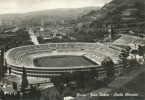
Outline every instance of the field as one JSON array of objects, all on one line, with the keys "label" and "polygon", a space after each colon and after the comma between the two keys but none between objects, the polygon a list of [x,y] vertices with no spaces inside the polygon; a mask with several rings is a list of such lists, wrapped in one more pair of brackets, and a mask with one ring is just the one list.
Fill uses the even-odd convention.
[{"label": "field", "polygon": [[46,57],[38,58],[34,60],[34,65],[37,67],[66,67],[81,66],[86,66],[97,65],[96,63],[87,58],[83,56],[71,56],[67,55],[69,56],[50,56]]}]

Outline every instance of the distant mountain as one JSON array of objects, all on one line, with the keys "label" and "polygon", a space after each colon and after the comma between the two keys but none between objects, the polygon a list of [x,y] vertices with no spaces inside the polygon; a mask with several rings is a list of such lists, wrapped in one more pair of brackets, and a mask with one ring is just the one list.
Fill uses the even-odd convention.
[{"label": "distant mountain", "polygon": [[54,16],[57,17],[55,16],[60,17],[73,17],[71,18],[83,15],[91,11],[92,10],[96,10],[96,12],[99,8],[100,10],[100,7],[85,7],[83,8],[67,8],[53,9],[45,10],[41,11],[37,11],[25,13],[21,13],[3,14],[0,15],[0,19],[5,19],[9,18],[10,19],[23,18],[28,17],[26,18],[31,17],[31,18],[35,17],[40,16],[46,16],[44,17],[48,16],[46,17],[52,16],[50,17]]}]

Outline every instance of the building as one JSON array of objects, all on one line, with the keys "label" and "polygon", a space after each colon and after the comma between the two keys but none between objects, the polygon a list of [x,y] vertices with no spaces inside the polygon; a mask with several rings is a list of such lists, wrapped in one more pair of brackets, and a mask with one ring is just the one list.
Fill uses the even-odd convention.
[{"label": "building", "polygon": [[64,100],[77,100],[73,97],[69,96],[65,97],[64,96]]},{"label": "building", "polygon": [[2,20],[0,20],[0,26],[12,26],[16,24],[15,21],[16,20],[4,19]]},{"label": "building", "polygon": [[136,17],[140,15],[141,13],[139,9],[133,8],[132,9],[128,9],[122,12],[122,16],[125,17]]},{"label": "building", "polygon": [[14,95],[18,94],[17,90],[16,90],[11,87],[6,87],[8,88],[1,88],[1,89],[4,93],[5,94],[14,94]]},{"label": "building", "polygon": [[[115,71],[116,75],[117,75],[121,74],[122,70],[122,69],[121,65],[118,65],[117,63],[121,52],[113,48],[113,49],[108,46],[103,44],[93,43],[49,43],[49,44],[25,46],[15,48],[11,49],[6,53],[5,57],[7,64],[8,67],[11,67],[12,73],[16,75],[22,75],[23,67],[25,67],[27,74],[27,76],[32,77],[45,77],[56,76],[61,75],[61,74],[66,72],[83,71],[88,71],[92,68],[94,68],[99,71],[99,73],[100,77],[106,75],[104,69],[101,64],[102,60],[107,56],[111,57],[115,64]],[[49,56],[53,56],[56,55],[60,55],[58,56],[67,55],[80,56],[84,56],[93,61],[97,63],[99,65],[80,66],[61,67],[36,67],[33,62],[34,59],[41,57]],[[91,50],[93,49],[94,51]]]},{"label": "building", "polygon": [[49,39],[53,37],[54,35],[52,32],[48,31],[37,31],[35,34],[37,37],[40,36],[44,39]]},{"label": "building", "polygon": [[0,26],[2,26],[6,25],[6,21],[4,20],[0,20]]}]

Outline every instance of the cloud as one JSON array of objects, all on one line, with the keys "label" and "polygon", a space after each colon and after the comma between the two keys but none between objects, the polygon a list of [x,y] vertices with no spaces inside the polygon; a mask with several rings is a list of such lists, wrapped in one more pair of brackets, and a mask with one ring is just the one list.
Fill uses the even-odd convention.
[{"label": "cloud", "polygon": [[21,13],[33,11],[43,10],[48,9],[63,8],[77,8],[81,7],[94,6],[102,6],[106,3],[104,2],[109,2],[112,0],[0,0],[0,4],[1,4],[0,8],[0,12],[1,14],[4,13]]}]

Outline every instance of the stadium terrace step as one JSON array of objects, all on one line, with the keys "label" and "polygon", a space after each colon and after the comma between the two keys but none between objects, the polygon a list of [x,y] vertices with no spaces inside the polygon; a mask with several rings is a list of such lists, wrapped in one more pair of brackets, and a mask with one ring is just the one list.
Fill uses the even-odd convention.
[{"label": "stadium terrace step", "polygon": [[[71,72],[79,70],[89,70],[93,66],[85,66],[63,67],[46,67],[46,66],[39,68],[41,67],[35,67],[33,60],[36,58],[49,56],[64,55],[80,55],[86,57],[92,61],[97,63],[100,65],[94,66],[96,68],[100,68],[97,66],[100,66],[103,59],[108,56],[113,59],[113,60],[116,64],[119,57],[120,51],[117,51],[115,47],[114,46],[110,48],[110,47],[103,44],[93,43],[48,43],[50,44],[31,45],[19,47],[14,48],[7,51],[6,56],[5,58],[8,65],[9,66],[11,66],[13,70],[12,73],[20,75],[21,70],[23,66],[28,70],[28,72],[29,76],[34,77],[38,76],[43,77],[43,76],[46,77],[58,75],[63,72]],[[46,68],[49,70],[42,70]],[[31,70],[29,69],[33,68],[33,70]],[[51,69],[51,68],[54,70],[53,72]],[[116,70],[120,70],[122,69],[118,69]],[[61,70],[60,72],[57,70]],[[36,71],[37,69],[37,73]],[[35,74],[37,75],[34,75]],[[41,75],[38,75],[39,74]]]}]

